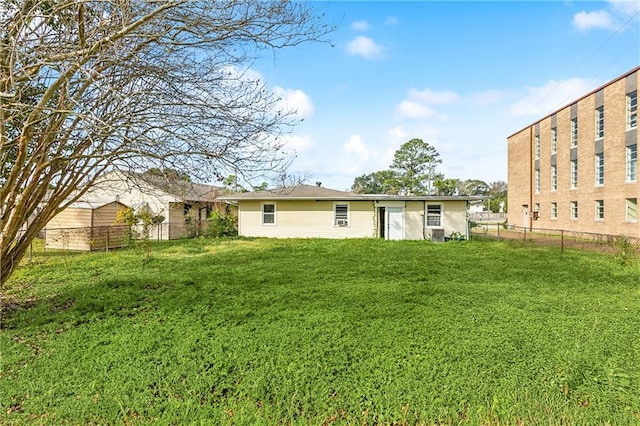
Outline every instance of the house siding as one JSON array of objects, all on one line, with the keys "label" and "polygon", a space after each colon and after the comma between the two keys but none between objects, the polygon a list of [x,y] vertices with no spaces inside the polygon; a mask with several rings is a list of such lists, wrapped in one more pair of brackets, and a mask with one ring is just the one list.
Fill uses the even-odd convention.
[{"label": "house siding", "polygon": [[[239,204],[239,235],[249,237],[305,238],[354,238],[373,237],[375,233],[375,219],[373,203],[369,201],[349,201],[349,226],[344,227],[334,226],[334,201],[293,201],[287,200],[265,201],[242,200]],[[276,225],[262,225],[262,206],[264,202],[276,204]]]},{"label": "house siding", "polygon": [[405,239],[412,240],[420,240],[424,239],[424,201],[407,201],[405,207]]}]

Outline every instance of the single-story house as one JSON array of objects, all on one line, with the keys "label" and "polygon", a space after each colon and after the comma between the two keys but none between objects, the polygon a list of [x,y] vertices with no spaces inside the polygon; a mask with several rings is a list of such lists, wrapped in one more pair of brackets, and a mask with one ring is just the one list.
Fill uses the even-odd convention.
[{"label": "single-story house", "polygon": [[59,213],[44,227],[44,243],[46,248],[87,251],[104,250],[121,247],[126,240],[128,232],[128,226],[117,225],[117,218],[118,212],[128,207],[119,201],[78,201],[71,204]]},{"label": "single-story house", "polygon": [[140,173],[127,173],[120,171],[113,171],[106,174],[97,180],[82,198],[87,200],[109,198],[115,199],[133,208],[136,212],[143,208],[149,210],[156,218],[158,222],[149,229],[149,238],[161,240],[176,239],[191,236],[199,231],[212,211],[219,207],[216,198],[221,192],[223,188],[204,184],[201,184],[179,179]]},{"label": "single-story house", "polygon": [[408,196],[377,194],[359,194],[325,188],[318,185],[299,185],[299,186],[221,196],[218,200],[236,204],[238,209],[238,219],[239,235],[249,237],[304,238],[380,238],[392,240],[410,239],[414,240],[429,239],[435,241],[442,241],[447,238],[468,238],[469,234],[467,217],[468,203],[483,197],[463,196]]}]

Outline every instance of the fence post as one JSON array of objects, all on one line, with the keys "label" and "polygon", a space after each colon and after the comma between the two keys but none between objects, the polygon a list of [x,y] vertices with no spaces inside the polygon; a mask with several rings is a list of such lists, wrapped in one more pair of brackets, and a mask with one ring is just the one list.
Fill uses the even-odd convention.
[{"label": "fence post", "polygon": [[563,255],[564,251],[564,231],[562,228],[561,233],[561,255]]},{"label": "fence post", "polygon": [[497,236],[499,242],[501,238],[500,237],[500,223],[498,223],[496,224],[497,228]]}]

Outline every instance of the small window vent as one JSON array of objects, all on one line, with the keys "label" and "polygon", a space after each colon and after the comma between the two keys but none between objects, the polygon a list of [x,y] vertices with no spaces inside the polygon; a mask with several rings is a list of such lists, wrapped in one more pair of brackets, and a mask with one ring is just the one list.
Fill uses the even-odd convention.
[{"label": "small window vent", "polygon": [[444,242],[445,238],[444,229],[432,229],[431,232],[431,238],[432,242]]}]

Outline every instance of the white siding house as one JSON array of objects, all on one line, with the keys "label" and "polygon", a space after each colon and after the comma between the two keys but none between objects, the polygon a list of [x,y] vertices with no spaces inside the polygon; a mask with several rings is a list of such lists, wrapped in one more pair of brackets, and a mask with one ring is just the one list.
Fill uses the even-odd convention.
[{"label": "white siding house", "polygon": [[187,181],[134,173],[126,173],[117,171],[106,174],[95,182],[82,198],[82,200],[89,200],[110,198],[118,200],[136,210],[147,208],[155,215],[162,216],[163,221],[150,231],[151,239],[175,239],[187,236],[198,223],[203,223],[216,206],[216,198],[222,188]]},{"label": "white siding house", "polygon": [[416,240],[427,239],[439,241],[452,237],[468,237],[467,212],[468,202],[480,197],[440,196],[402,196],[378,194],[358,194],[309,185],[222,196],[217,200],[237,204],[239,235],[249,237],[300,238],[360,238],[407,239]]}]

